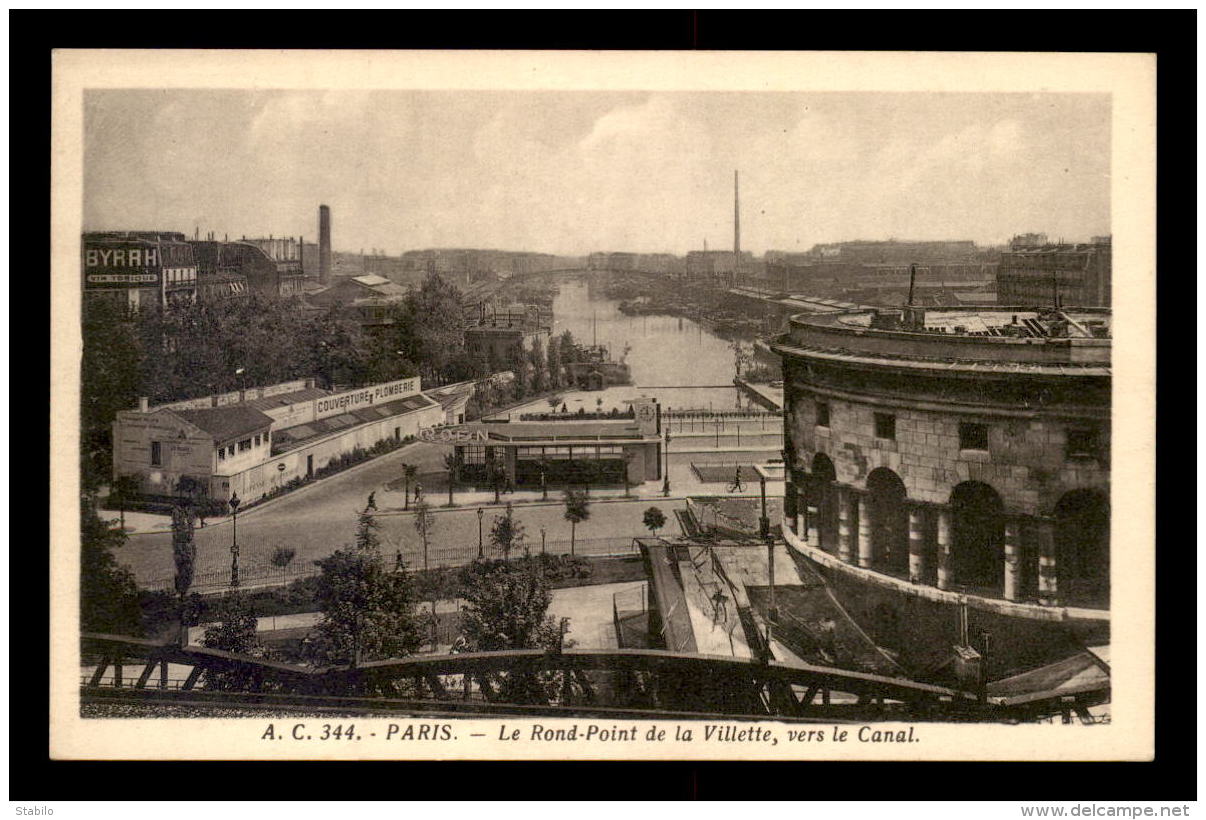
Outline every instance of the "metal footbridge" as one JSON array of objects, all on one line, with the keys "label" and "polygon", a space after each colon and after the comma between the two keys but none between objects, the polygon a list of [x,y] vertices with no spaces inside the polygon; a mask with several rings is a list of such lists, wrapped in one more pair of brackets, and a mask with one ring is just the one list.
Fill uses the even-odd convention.
[{"label": "metal footbridge", "polygon": [[822,666],[646,649],[610,649],[516,650],[415,656],[347,666],[313,667],[283,663],[218,650],[118,635],[87,633],[81,636],[82,657],[95,663],[95,669],[81,680],[82,703],[137,701],[250,707],[280,711],[338,709],[345,712],[436,714],[610,715],[649,719],[682,716],[801,721],[824,720],[910,720],[1013,721],[1076,714],[1085,719],[1088,707],[1109,700],[1108,688],[1021,699],[987,699],[946,687]]}]

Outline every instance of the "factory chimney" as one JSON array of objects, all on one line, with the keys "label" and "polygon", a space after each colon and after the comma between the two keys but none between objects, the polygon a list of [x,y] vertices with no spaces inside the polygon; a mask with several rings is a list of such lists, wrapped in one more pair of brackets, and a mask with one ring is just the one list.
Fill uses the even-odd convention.
[{"label": "factory chimney", "polygon": [[737,280],[740,267],[740,233],[738,171],[735,169],[734,174],[734,277]]},{"label": "factory chimney", "polygon": [[331,245],[331,221],[330,210],[327,205],[320,205],[319,210],[319,282],[324,285],[328,284],[331,270],[331,260],[332,256]]}]

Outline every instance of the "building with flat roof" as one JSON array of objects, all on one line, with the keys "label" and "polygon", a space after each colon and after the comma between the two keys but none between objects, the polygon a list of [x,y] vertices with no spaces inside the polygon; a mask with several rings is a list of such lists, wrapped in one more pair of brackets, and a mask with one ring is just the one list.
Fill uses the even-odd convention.
[{"label": "building with flat roof", "polygon": [[517,314],[495,315],[488,316],[477,324],[467,327],[464,332],[466,351],[473,356],[481,356],[500,364],[510,364],[516,356],[532,351],[538,343],[546,350],[551,333],[551,327],[541,321],[543,316],[550,315],[537,312],[525,312],[522,317]]},{"label": "building with flat roof", "polygon": [[1112,248],[1109,236],[1102,241],[1081,244],[1033,245],[1011,244],[1011,250],[1002,254],[996,276],[997,303],[1004,305],[1108,307],[1111,303]]},{"label": "building with flat roof", "polygon": [[[895,618],[928,618],[954,625],[961,607],[994,638],[1003,657],[1027,655],[1026,641],[1097,639],[1108,634],[1111,353],[1110,313],[1101,309],[1038,311],[1020,307],[929,309],[907,307],[898,311],[869,309],[795,315],[770,347],[782,357],[785,387],[784,455],[788,469],[784,534],[792,547],[819,564],[890,647],[904,635],[890,636]],[[1059,621],[1056,633],[1038,635],[1035,628]]]},{"label": "building with flat roof", "polygon": [[535,487],[556,485],[641,483],[662,478],[660,411],[652,400],[634,401],[634,416],[615,420],[497,421],[483,420],[425,434],[426,439],[454,446],[458,482],[492,487],[496,480],[518,487]]}]

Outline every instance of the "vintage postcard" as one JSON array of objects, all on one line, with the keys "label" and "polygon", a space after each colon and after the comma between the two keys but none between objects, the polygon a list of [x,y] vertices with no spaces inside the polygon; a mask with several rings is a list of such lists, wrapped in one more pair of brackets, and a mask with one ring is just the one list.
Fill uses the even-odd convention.
[{"label": "vintage postcard", "polygon": [[1155,58],[1144,54],[62,51],[55,52],[53,141],[52,754],[59,759],[404,759],[1151,760],[1154,742]]}]

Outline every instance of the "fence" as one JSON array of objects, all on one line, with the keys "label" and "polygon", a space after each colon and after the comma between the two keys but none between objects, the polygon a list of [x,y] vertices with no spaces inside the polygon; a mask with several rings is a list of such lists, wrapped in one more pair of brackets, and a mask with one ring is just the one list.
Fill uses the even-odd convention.
[{"label": "fence", "polygon": [[[518,557],[526,553],[571,554],[579,556],[603,556],[633,554],[639,551],[633,539],[646,534],[635,535],[575,539],[572,545],[570,540],[547,540],[542,544],[540,538],[532,539],[530,532],[526,541],[512,548],[510,557]],[[478,555],[477,544],[428,548],[427,567],[432,568],[463,565],[472,562]],[[408,543],[400,552],[405,563],[412,570],[423,568],[423,546]],[[502,558],[502,554],[486,542],[482,550],[485,558]]]},{"label": "fence", "polygon": [[743,427],[748,435],[752,430],[765,431],[771,433],[781,430],[782,414],[773,412],[713,412],[705,411],[676,411],[661,414],[670,433],[695,431],[722,434],[727,430],[741,431]]},{"label": "fence", "polygon": [[680,419],[685,418],[730,419],[753,419],[768,418],[777,419],[782,417],[782,411],[751,409],[726,411],[712,410],[701,408],[696,409],[687,408],[683,409],[662,410],[662,418]]},{"label": "fence", "polygon": [[[311,560],[296,559],[287,567],[281,568],[253,555],[249,561],[239,561],[240,588],[275,586],[283,586],[296,580],[318,574],[320,570]],[[570,540],[546,540],[543,545],[543,552],[551,554],[571,554],[596,557],[633,554],[639,551],[633,540],[648,534],[643,532],[635,535],[575,539],[572,546]],[[479,556],[477,544],[458,544],[453,546],[430,546],[427,552],[426,566],[431,569],[460,566],[470,563]],[[196,571],[190,591],[202,593],[222,591],[230,588],[231,566],[227,563],[220,566],[209,565]],[[424,569],[423,545],[408,542],[400,548],[387,544],[382,546],[381,553],[387,566],[395,566],[400,557],[410,571]],[[538,536],[534,541],[529,533],[527,540],[512,549],[510,557],[519,557],[528,552],[535,554],[542,552],[542,544]],[[160,578],[144,585],[145,589],[173,591],[174,578]],[[501,554],[486,542],[482,550],[485,558],[502,558]]]}]

